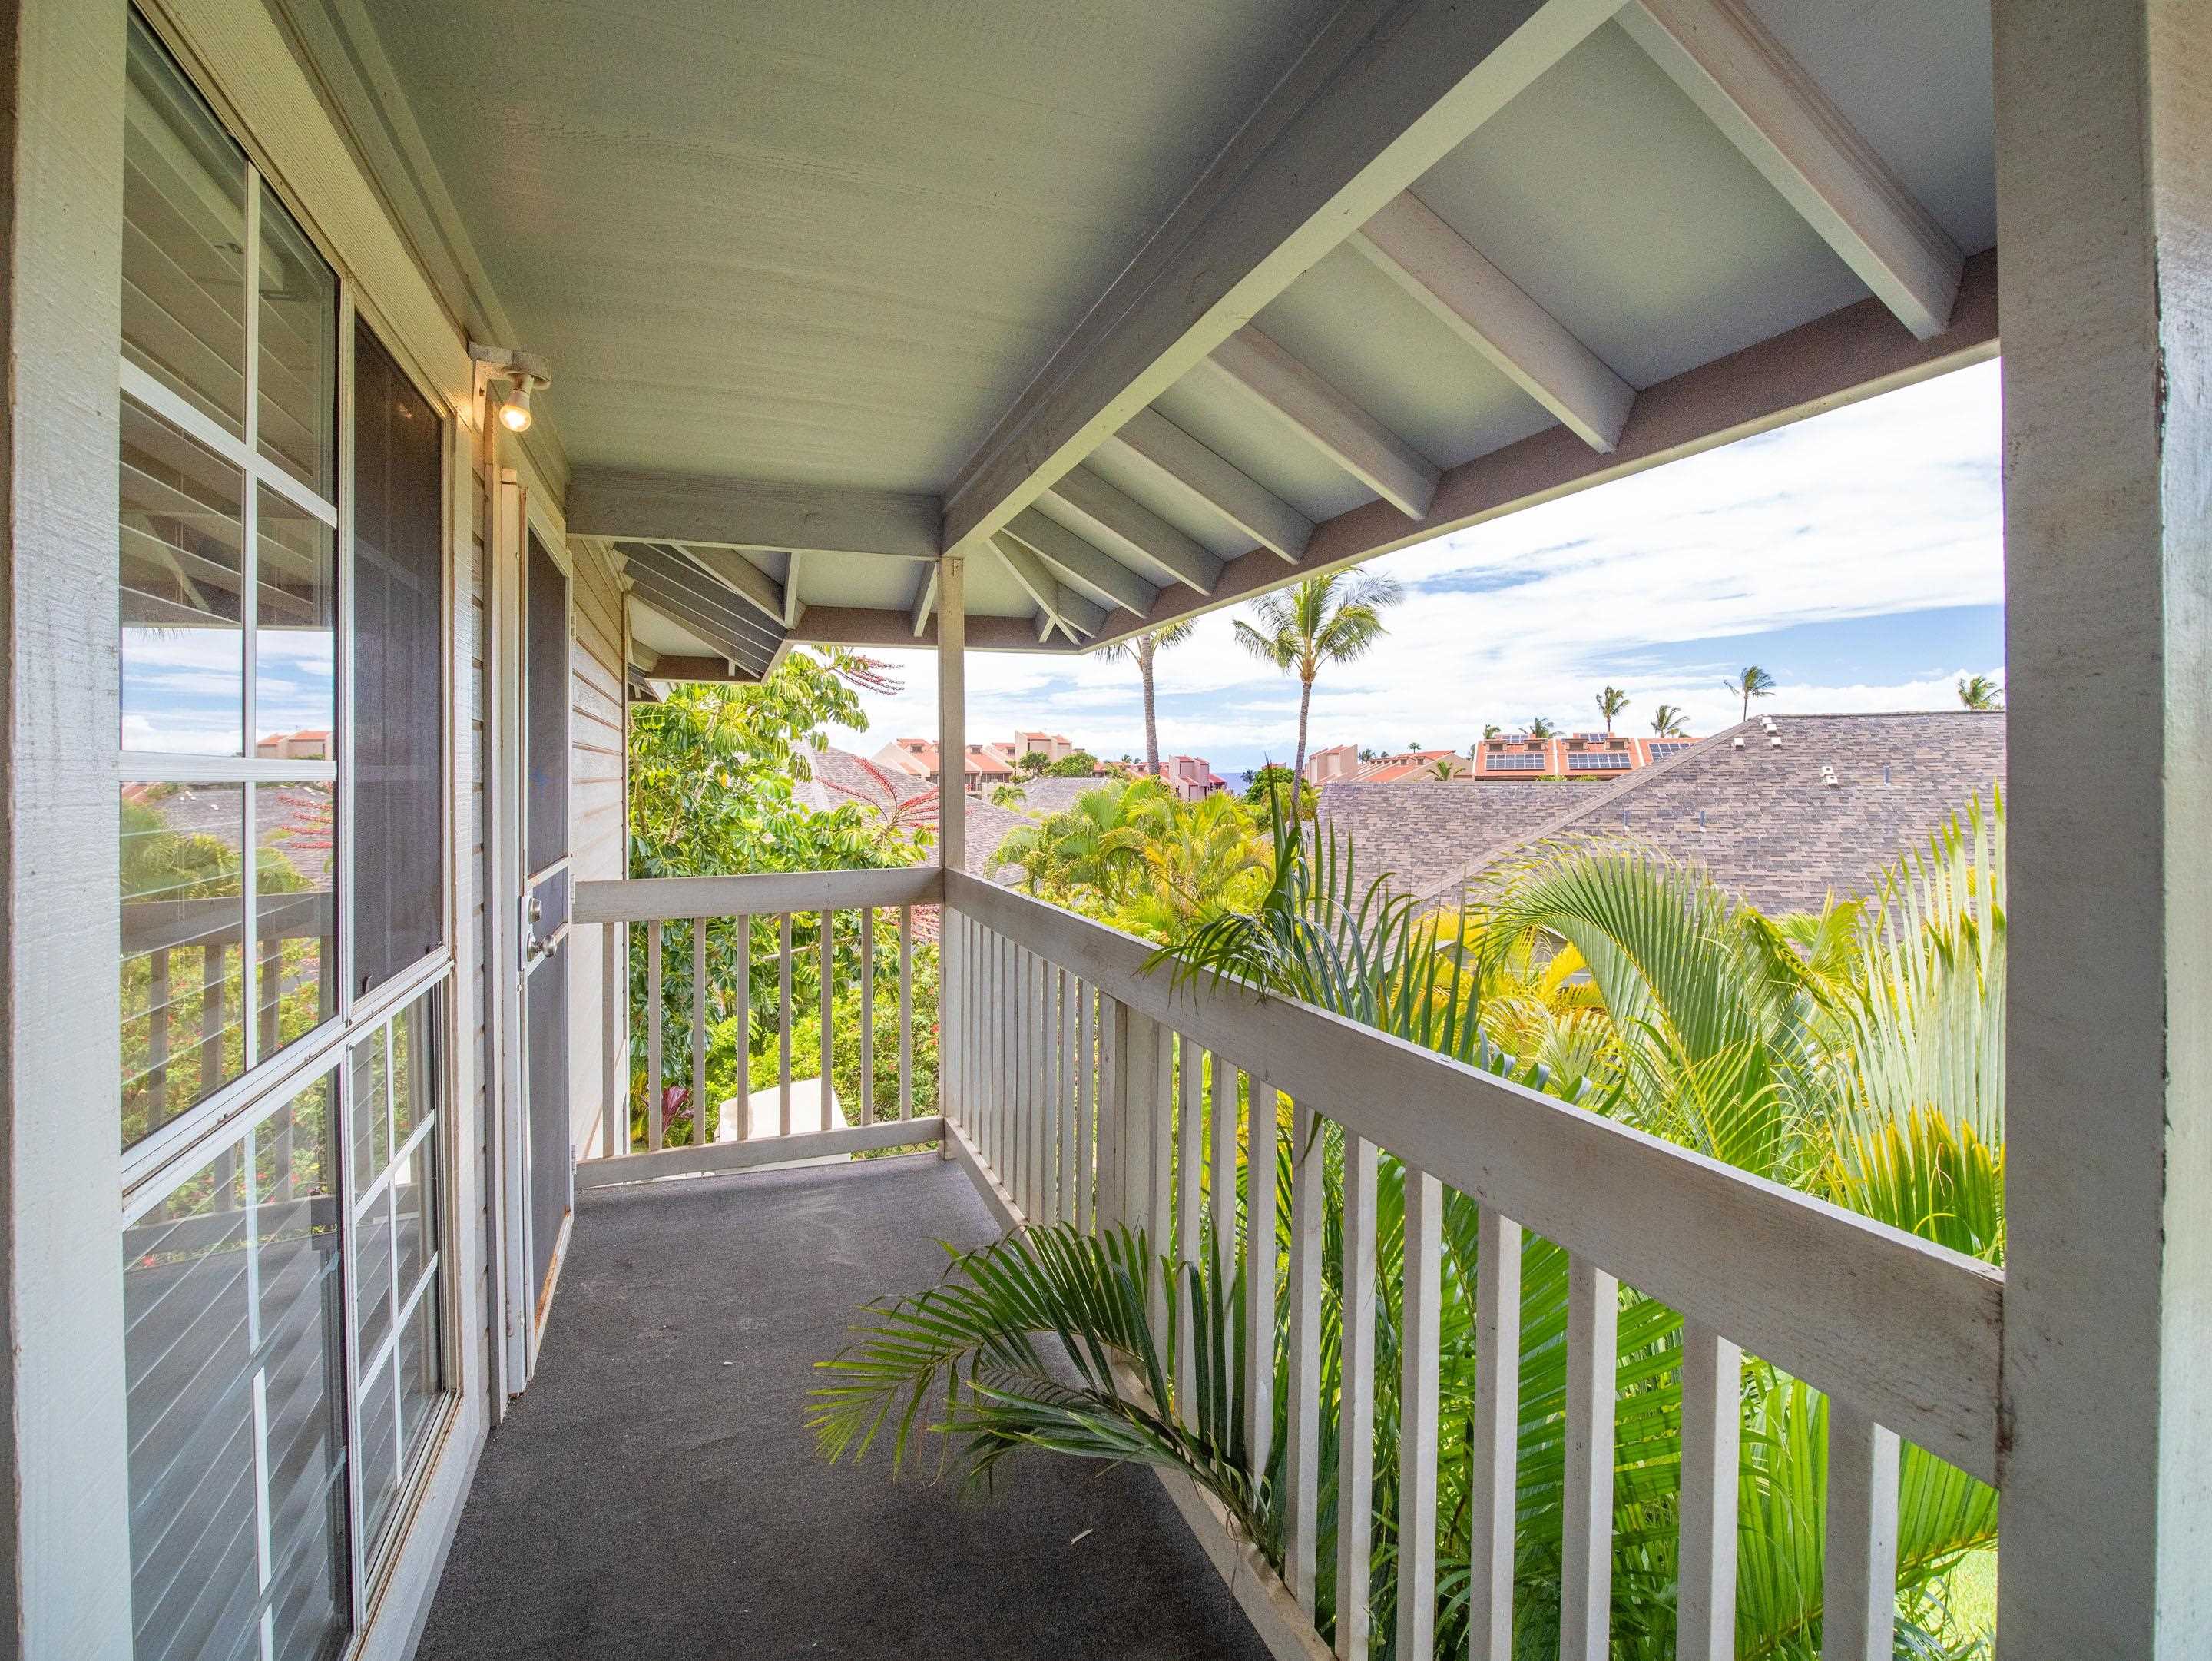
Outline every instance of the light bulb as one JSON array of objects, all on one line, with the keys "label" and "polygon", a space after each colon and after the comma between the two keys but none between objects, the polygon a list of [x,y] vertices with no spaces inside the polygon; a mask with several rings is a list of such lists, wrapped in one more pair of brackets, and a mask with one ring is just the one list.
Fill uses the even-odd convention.
[{"label": "light bulb", "polygon": [[533,418],[530,405],[530,387],[527,380],[516,381],[511,394],[500,406],[499,417],[502,424],[511,431],[519,434],[527,431],[532,426]]}]

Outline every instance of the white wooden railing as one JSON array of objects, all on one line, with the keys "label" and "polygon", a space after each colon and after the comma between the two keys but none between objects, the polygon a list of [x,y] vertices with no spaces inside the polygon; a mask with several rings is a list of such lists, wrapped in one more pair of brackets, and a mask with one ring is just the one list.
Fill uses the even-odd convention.
[{"label": "white wooden railing", "polygon": [[[576,1185],[583,1188],[931,1143],[941,1139],[940,1119],[915,1110],[915,908],[938,904],[943,885],[934,867],[890,870],[585,882],[577,887],[573,921],[603,927],[603,1065],[600,1157],[579,1163]],[[726,942],[743,940],[749,969],[753,960],[753,922],[775,919],[777,994],[772,1015],[778,1036],[777,1123],[756,1133],[743,1057],[735,1086],[736,1127],[722,1140],[709,1087],[708,1032],[710,992],[720,991],[740,1031],[750,1017],[749,974],[710,975],[710,944],[718,928]],[[872,972],[847,976],[858,985],[860,1065],[857,1100],[832,1106],[833,1002],[840,986],[836,947],[842,917],[847,942],[872,966],[877,952],[879,917],[897,939],[897,997],[881,1014],[897,1043],[898,1083],[895,1100],[878,1101],[874,1077],[879,1024],[877,978]],[[793,1057],[794,920],[815,918],[819,1040],[814,1056]],[[662,1089],[675,1043],[688,1043],[692,1142],[667,1147]],[[688,936],[690,992],[687,1031],[668,1031],[662,969],[672,928]],[[630,1032],[630,931],[643,930],[644,1030]],[[632,1062],[643,1060],[642,1136],[633,1134]],[[795,1104],[817,1129],[796,1130]],[[818,1096],[811,1103],[796,1095],[810,1082]],[[805,1061],[816,1068],[811,1082],[795,1071]]]},{"label": "white wooden railing", "polygon": [[[577,920],[608,922],[610,985],[622,985],[621,923],[942,904],[939,1115],[854,1124],[811,1137],[614,1155],[581,1169],[595,1182],[936,1141],[964,1163],[1005,1225],[1130,1226],[1181,1261],[1228,1265],[1239,1250],[1237,1171],[1241,1135],[1249,1170],[1269,1171],[1289,1103],[1290,1214],[1279,1234],[1272,1181],[1245,1185],[1245,1376],[1272,1378],[1279,1325],[1287,1330],[1285,1563],[1278,1579],[1188,1486],[1170,1490],[1277,1654],[1328,1655],[1312,1622],[1320,1569],[1324,1205],[1322,1120],[1340,1127],[1344,1151],[1343,1282],[1347,1309],[1371,1313],[1376,1294],[1376,1161],[1388,1154],[1407,1172],[1397,1519],[1400,1656],[1429,1656],[1434,1612],[1441,1229],[1447,1188],[1479,1205],[1470,1624],[1474,1654],[1506,1658],[1512,1636],[1522,1231],[1543,1236],[1570,1255],[1561,1655],[1598,1661],[1608,1652],[1618,1289],[1626,1283],[1683,1317],[1678,1654],[1715,1661],[1734,1655],[1741,1357],[1751,1352],[1830,1396],[1823,1655],[1887,1661],[1892,1651],[1900,1436],[1988,1483],[1997,1482],[1999,1346],[2003,1286],[2000,1271],[1504,1080],[1309,1007],[1206,983],[1176,986],[1142,941],[966,874],[917,871],[581,885]],[[1373,1491],[1374,1323],[1347,1318],[1340,1365],[1345,1456],[1338,1460],[1336,1654],[1364,1657]],[[1254,1463],[1266,1466],[1275,1403],[1253,1391],[1244,1428]],[[1164,1329],[1170,1291],[1160,1282],[1152,1317]]]}]

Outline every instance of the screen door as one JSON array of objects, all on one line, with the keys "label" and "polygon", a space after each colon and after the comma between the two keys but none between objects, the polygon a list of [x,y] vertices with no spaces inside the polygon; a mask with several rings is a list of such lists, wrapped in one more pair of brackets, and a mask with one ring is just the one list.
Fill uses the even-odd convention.
[{"label": "screen door", "polygon": [[570,746],[569,580],[534,532],[527,537],[523,602],[523,887],[520,929],[524,1036],[524,1148],[532,1335],[544,1319],[550,1279],[573,1197],[568,1036],[571,874],[568,812]]}]

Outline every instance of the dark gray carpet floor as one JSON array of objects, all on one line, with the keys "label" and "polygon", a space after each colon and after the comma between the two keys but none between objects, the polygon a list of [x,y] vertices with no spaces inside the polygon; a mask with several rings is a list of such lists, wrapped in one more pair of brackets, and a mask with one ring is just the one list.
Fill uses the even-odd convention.
[{"label": "dark gray carpet floor", "polygon": [[850,1311],[871,1295],[923,1289],[942,1273],[941,1241],[978,1245],[994,1231],[960,1169],[925,1155],[836,1167],[702,1179],[583,1196],[537,1377],[487,1445],[418,1652],[419,1661],[558,1658],[612,1661],[800,1657],[994,1658],[1263,1658],[1267,1652],[1150,1473],[1037,1455],[1015,1459],[987,1500],[910,1473],[895,1486],[879,1451],[858,1466],[824,1464],[802,1422],[815,1363],[841,1348]]}]

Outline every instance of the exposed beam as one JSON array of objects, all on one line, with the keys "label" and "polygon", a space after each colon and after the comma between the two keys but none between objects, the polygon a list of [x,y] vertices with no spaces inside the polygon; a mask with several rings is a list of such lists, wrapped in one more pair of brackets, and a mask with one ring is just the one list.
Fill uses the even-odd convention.
[{"label": "exposed beam", "polygon": [[758,642],[764,650],[771,648],[785,632],[776,622],[763,618],[733,591],[672,550],[647,545],[629,545],[624,551],[624,570],[641,588],[647,584],[682,595],[687,602],[720,619],[726,633],[737,639]]},{"label": "exposed beam", "polygon": [[946,504],[945,547],[987,538],[1164,392],[1401,190],[1407,187],[1618,10],[1617,0],[1355,0],[1340,9],[1011,406],[957,478]]},{"label": "exposed beam", "polygon": [[1103,629],[1108,609],[1068,589],[1055,578],[1034,552],[1006,532],[993,537],[991,545],[1018,583],[1032,596],[1051,624],[1059,625],[1074,643],[1095,636]]},{"label": "exposed beam", "polygon": [[637,602],[663,615],[696,637],[717,655],[710,660],[725,664],[733,672],[741,667],[751,673],[763,673],[773,654],[771,648],[735,640],[714,615],[694,608],[692,603],[678,592],[641,581],[633,596]]},{"label": "exposed beam", "polygon": [[1352,246],[1514,382],[1597,450],[1614,447],[1635,398],[1634,390],[1567,329],[1416,197],[1408,192],[1397,197],[1351,238]]},{"label": "exposed beam", "polygon": [[[782,587],[737,551],[723,548],[685,548],[665,545],[653,545],[674,557],[685,558],[753,605],[771,622],[781,626],[785,619],[785,599]],[[649,545],[623,542],[613,545],[627,558],[633,549]]]},{"label": "exposed beam", "polygon": [[1740,0],[1634,0],[1620,13],[1626,29],[1785,198],[1871,290],[1919,338],[1930,338],[1948,326],[1964,263],[1957,245],[1780,43]]},{"label": "exposed beam", "polygon": [[788,552],[783,587],[784,605],[782,621],[787,630],[796,628],[805,614],[805,607],[800,597],[800,576],[804,551],[793,549]]},{"label": "exposed beam", "polygon": [[[939,616],[934,614],[921,637],[912,633],[910,618],[900,610],[818,605],[809,608],[797,642],[865,648],[936,647]],[[965,644],[968,650],[1012,651],[1030,654],[1065,652],[1073,648],[1056,643],[1041,648],[1036,639],[1034,613],[1025,612],[1018,616],[980,615],[970,612],[966,618]]]},{"label": "exposed beam", "polygon": [[752,669],[765,671],[785,637],[774,625],[762,621],[734,593],[671,551],[636,545],[625,554],[625,575],[630,579],[632,597],[682,624],[714,650]]},{"label": "exposed beam", "polygon": [[777,551],[793,550],[930,559],[937,557],[942,514],[939,499],[924,495],[744,480],[722,477],[601,467],[577,468],[571,479],[565,508],[570,535],[710,545]]},{"label": "exposed beam", "polygon": [[1109,541],[1121,545],[1170,575],[1176,581],[1203,593],[1211,592],[1219,575],[1222,562],[1202,545],[1088,468],[1076,467],[1055,482],[1050,493],[1054,499]]},{"label": "exposed beam", "polygon": [[1033,508],[1015,515],[1006,531],[1099,601],[1141,615],[1149,611],[1158,597],[1159,588],[1108,554]]},{"label": "exposed beam", "polygon": [[933,562],[921,568],[911,611],[912,628],[915,637],[921,637],[927,627],[936,600],[940,572],[939,562]]},{"label": "exposed beam", "polygon": [[1204,507],[1279,556],[1293,561],[1302,553],[1314,530],[1314,522],[1153,408],[1139,410],[1107,444],[1144,466],[1147,472]]},{"label": "exposed beam", "polygon": [[1880,301],[1870,298],[1641,391],[1614,452],[1598,453],[1564,427],[1553,427],[1448,471],[1426,519],[1412,524],[1382,502],[1369,502],[1321,523],[1304,557],[1290,571],[1273,555],[1258,550],[1227,564],[1216,590],[1201,600],[1169,589],[1140,620],[1121,618],[1097,644],[1109,644],[1282,586],[1289,580],[1338,569],[1993,357],[1998,352],[1996,251],[1990,250],[1967,260],[1952,328],[1938,338],[1922,340],[1903,327]]},{"label": "exposed beam", "polygon": [[718,657],[664,656],[651,672],[649,678],[657,681],[757,684],[764,678],[764,673],[733,666],[726,660]]},{"label": "exposed beam", "polygon": [[1407,516],[1417,519],[1426,514],[1437,486],[1439,470],[1382,423],[1255,327],[1247,326],[1222,343],[1211,356],[1212,366],[1267,411],[1284,427],[1309,442]]}]

